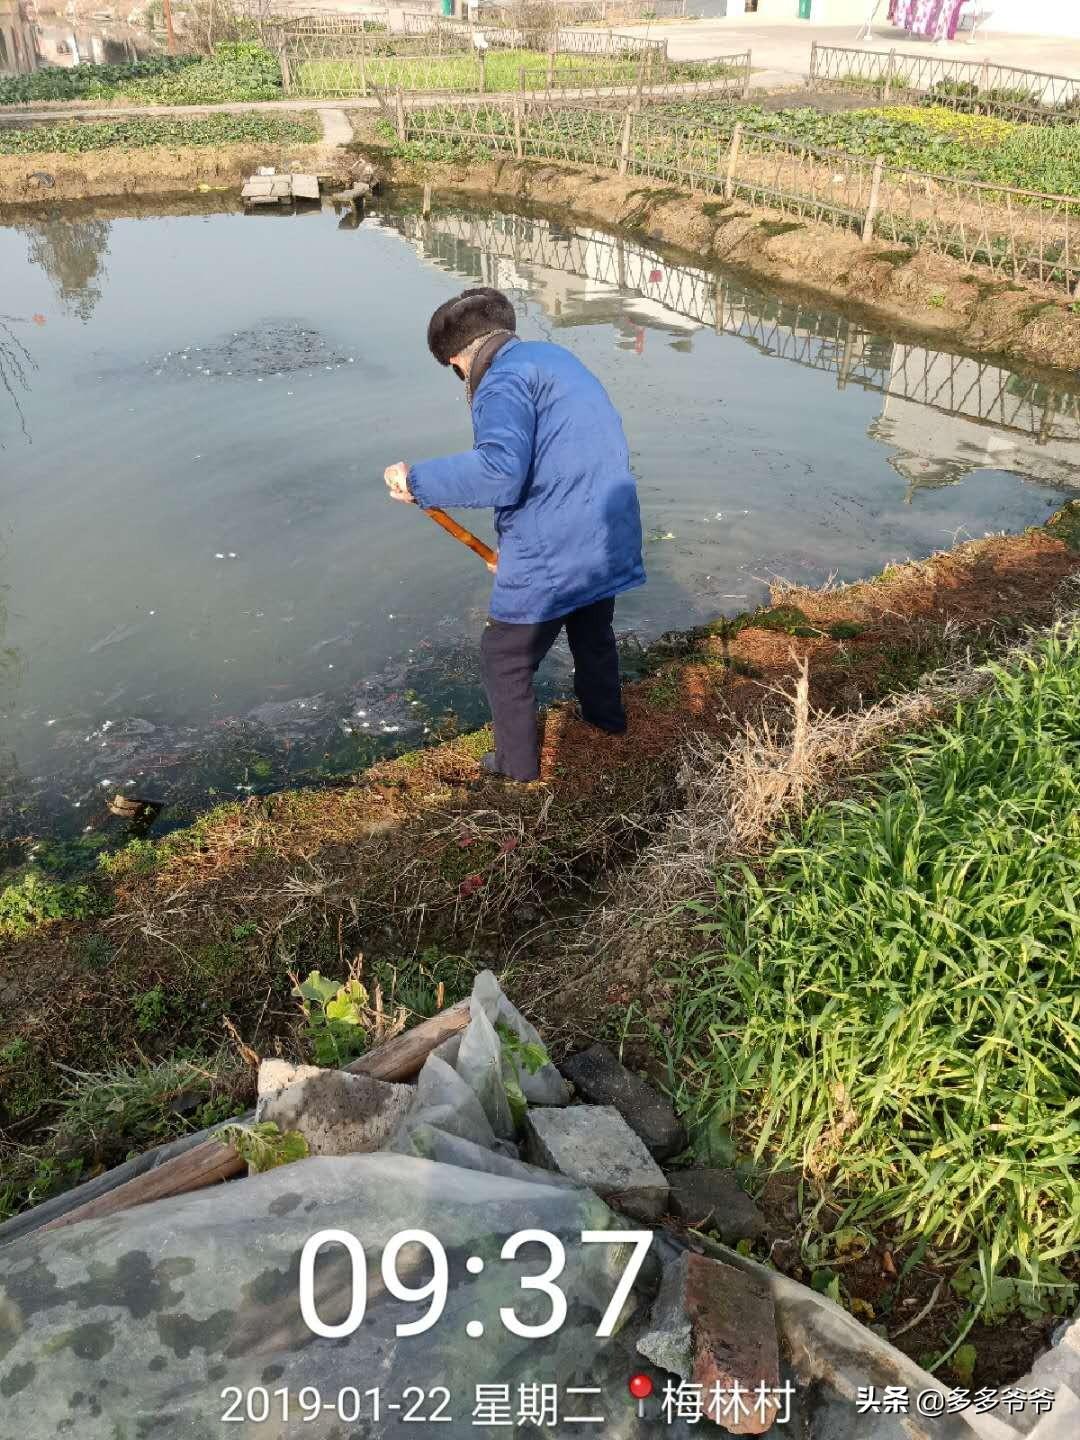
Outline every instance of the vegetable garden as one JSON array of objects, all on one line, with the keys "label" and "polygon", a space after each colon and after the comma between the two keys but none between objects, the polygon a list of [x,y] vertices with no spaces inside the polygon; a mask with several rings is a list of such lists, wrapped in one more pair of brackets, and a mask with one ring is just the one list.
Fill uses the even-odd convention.
[{"label": "vegetable garden", "polygon": [[307,113],[283,115],[248,113],[189,117],[157,116],[90,122],[75,121],[36,125],[20,129],[0,129],[0,155],[37,154],[55,152],[73,154],[110,149],[143,149],[159,145],[184,147],[232,144],[299,144],[318,143],[322,133],[317,116]]},{"label": "vegetable garden", "polygon": [[[425,160],[475,158],[496,152],[603,167],[662,180],[678,186],[745,199],[914,248],[927,248],[1021,279],[1034,280],[1075,294],[1080,283],[1080,199],[1080,158],[1075,127],[1055,130],[930,110],[864,111],[829,118],[809,109],[766,115],[755,107],[720,106],[707,102],[603,110],[515,98],[512,105],[416,107],[400,115],[395,140],[405,155]],[[846,148],[826,148],[809,137],[845,142]],[[1061,190],[1035,189],[1031,182],[1060,186]],[[934,169],[914,168],[916,156]]]}]

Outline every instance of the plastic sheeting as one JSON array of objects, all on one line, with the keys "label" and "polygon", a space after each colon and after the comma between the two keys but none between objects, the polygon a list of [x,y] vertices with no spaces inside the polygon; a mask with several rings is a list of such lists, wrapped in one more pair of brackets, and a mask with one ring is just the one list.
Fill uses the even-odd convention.
[{"label": "plastic sheeting", "polygon": [[[508,1432],[550,1436],[601,1434],[614,1440],[719,1435],[712,1423],[662,1417],[656,1400],[669,1377],[645,1364],[635,1348],[674,1242],[659,1231],[610,1339],[596,1335],[629,1258],[629,1245],[583,1242],[582,1233],[637,1229],[591,1192],[517,1159],[503,1083],[512,1077],[533,1103],[565,1103],[568,1088],[550,1064],[522,1074],[494,1027],[507,1026],[524,1045],[540,1041],[487,973],[477,978],[470,1026],[429,1058],[418,1080],[412,1109],[380,1153],[307,1159],[262,1175],[61,1229],[25,1235],[0,1251],[0,1440],[204,1440],[224,1436],[324,1440],[414,1436],[421,1419],[449,1438]],[[853,1402],[859,1385],[945,1388],[827,1299],[720,1246],[722,1259],[761,1272],[774,1294],[781,1347],[810,1401],[796,1400],[789,1423],[772,1427],[773,1440],[1014,1440],[1017,1431],[991,1416],[864,1416]],[[364,1252],[358,1266],[341,1242],[323,1247],[312,1274],[313,1311],[325,1326],[341,1325],[363,1288],[367,1305],[352,1332],[326,1337],[309,1328],[300,1300],[301,1257],[311,1236],[327,1229],[353,1236]],[[385,1249],[405,1230],[427,1232],[446,1255],[445,1304],[436,1322],[418,1334],[395,1333],[428,1313],[432,1299],[401,1299],[394,1289],[437,1281],[437,1262],[415,1238],[402,1245],[395,1267],[383,1271]],[[511,1238],[531,1229],[546,1232],[566,1255],[548,1293],[529,1284],[551,1268],[548,1246],[530,1240],[515,1251]],[[628,1377],[644,1370],[657,1387],[642,1419],[626,1388]],[[540,1324],[565,1300],[563,1321],[549,1337],[515,1334],[514,1323]],[[1074,1383],[1078,1344],[1061,1345],[1053,1379]],[[569,1420],[572,1415],[598,1417],[602,1425]]]},{"label": "plastic sheeting", "polygon": [[[478,1385],[507,1386],[516,1419],[523,1386],[557,1385],[563,1414],[602,1415],[607,1436],[645,1434],[625,1382],[641,1365],[634,1342],[659,1278],[659,1260],[652,1254],[622,1310],[621,1330],[607,1340],[595,1335],[631,1252],[628,1245],[582,1242],[582,1233],[628,1228],[595,1194],[518,1160],[503,1075],[539,1100],[566,1102],[568,1088],[550,1064],[525,1074],[507,1057],[495,1024],[506,1026],[526,1045],[539,1039],[486,973],[477,980],[471,1023],[459,1041],[429,1058],[417,1082],[412,1109],[383,1153],[313,1158],[237,1182],[17,1241],[0,1252],[0,1436],[17,1411],[19,1440],[38,1440],[68,1433],[86,1440],[197,1440],[250,1433],[263,1440],[304,1435],[319,1440],[416,1433],[401,1417],[409,1405],[449,1436],[477,1435]],[[309,1238],[321,1229],[348,1232],[363,1247],[368,1309],[352,1334],[331,1338],[311,1333],[300,1304],[300,1257]],[[448,1266],[445,1309],[431,1329],[399,1338],[395,1326],[423,1317],[432,1301],[403,1301],[388,1290],[380,1259],[394,1236],[405,1230],[426,1231],[444,1248]],[[550,1337],[526,1339],[505,1324],[503,1311],[530,1325],[545,1321],[558,1299],[521,1283],[550,1269],[548,1249],[534,1240],[502,1258],[509,1238],[529,1229],[551,1234],[565,1251],[565,1267],[551,1279],[567,1302],[564,1321]],[[314,1311],[330,1326],[342,1322],[356,1293],[352,1259],[336,1242],[322,1249],[313,1274]],[[436,1274],[431,1253],[415,1240],[402,1249],[395,1268],[404,1285],[421,1286]],[[547,1423],[539,1412],[531,1434],[567,1434],[563,1420]]]}]

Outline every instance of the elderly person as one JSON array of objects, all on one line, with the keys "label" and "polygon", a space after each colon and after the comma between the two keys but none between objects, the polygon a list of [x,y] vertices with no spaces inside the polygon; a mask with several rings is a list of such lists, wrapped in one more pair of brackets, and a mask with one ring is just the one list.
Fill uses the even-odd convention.
[{"label": "elderly person", "polygon": [[533,675],[564,627],[574,661],[574,686],[583,720],[612,735],[626,729],[613,624],[615,596],[645,583],[639,505],[621,420],[599,380],[572,354],[556,344],[518,339],[514,307],[502,292],[485,287],[468,290],[437,308],[428,324],[428,346],[437,361],[452,368],[464,384],[474,429],[474,447],[460,454],[386,468],[385,479],[392,498],[426,508],[493,507],[499,544],[490,612],[481,643],[481,668],[494,722],[495,749],[481,761],[488,771],[522,783],[538,778],[538,740]]}]

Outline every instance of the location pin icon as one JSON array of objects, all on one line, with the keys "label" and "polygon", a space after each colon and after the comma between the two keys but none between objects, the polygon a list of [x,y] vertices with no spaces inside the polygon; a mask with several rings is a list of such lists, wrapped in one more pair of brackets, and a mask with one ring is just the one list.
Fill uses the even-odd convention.
[{"label": "location pin icon", "polygon": [[637,1414],[639,1419],[645,1418],[644,1402],[653,1392],[653,1382],[647,1374],[639,1372],[631,1377],[628,1383],[629,1392],[638,1402]]}]

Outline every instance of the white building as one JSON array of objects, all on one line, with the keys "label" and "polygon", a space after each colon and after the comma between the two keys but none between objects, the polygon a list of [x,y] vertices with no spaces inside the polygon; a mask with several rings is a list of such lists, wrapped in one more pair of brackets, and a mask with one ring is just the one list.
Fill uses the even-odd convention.
[{"label": "white building", "polygon": [[[1071,39],[1080,38],[1080,3],[1076,0],[973,0],[970,8],[977,12],[979,32],[989,34],[1019,34],[1058,36]],[[874,8],[874,0],[755,0],[727,0],[727,16],[752,13],[762,20],[793,21],[800,19],[823,25],[860,27]],[[887,16],[888,0],[878,0],[874,22],[882,26]]]},{"label": "white building", "polygon": [[19,74],[35,69],[36,57],[34,30],[21,0],[0,0],[0,75]]}]

